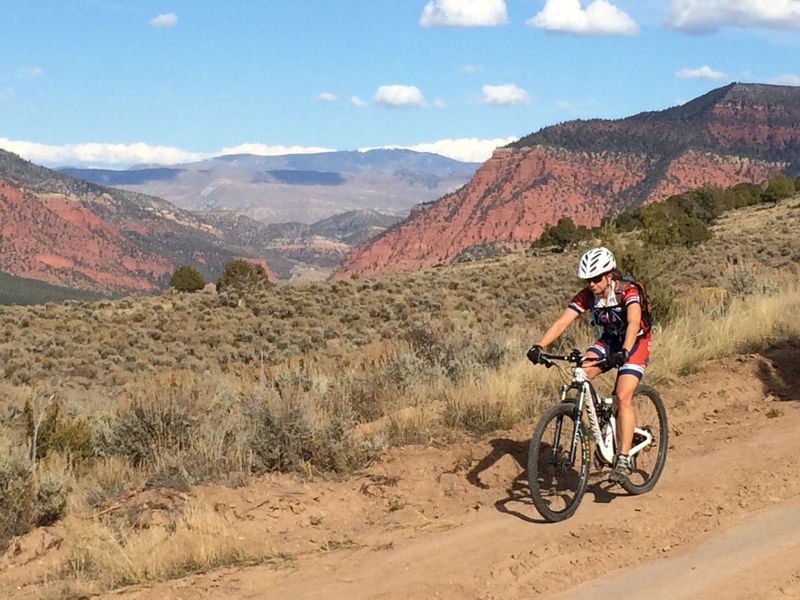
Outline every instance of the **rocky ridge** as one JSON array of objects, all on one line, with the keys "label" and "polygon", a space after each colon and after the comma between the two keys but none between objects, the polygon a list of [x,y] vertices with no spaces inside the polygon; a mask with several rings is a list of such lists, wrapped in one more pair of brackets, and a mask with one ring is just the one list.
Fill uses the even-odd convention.
[{"label": "rocky ridge", "polygon": [[217,276],[226,262],[238,257],[264,259],[243,244],[232,244],[229,235],[190,212],[181,210],[160,198],[94,185],[31,163],[0,149],[0,272],[63,286],[108,294],[155,291],[165,286],[176,266],[183,264],[198,265],[207,277]]},{"label": "rocky ridge", "polygon": [[781,170],[793,175],[800,167],[800,87],[730,84],[678,107],[617,120],[574,121],[542,129],[507,147],[499,149],[483,164],[469,183],[453,193],[415,209],[407,220],[356,248],[345,257],[335,276],[370,276],[417,269],[449,262],[472,246],[501,242],[523,242],[537,239],[548,225],[554,224],[561,216],[569,216],[579,225],[597,226],[603,218],[640,204],[654,201],[703,185],[729,186],[743,181],[758,182]]}]

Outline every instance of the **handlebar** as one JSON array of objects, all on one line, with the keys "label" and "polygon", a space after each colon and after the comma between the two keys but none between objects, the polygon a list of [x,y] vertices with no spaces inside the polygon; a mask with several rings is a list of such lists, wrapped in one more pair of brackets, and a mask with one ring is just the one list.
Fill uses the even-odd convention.
[{"label": "handlebar", "polygon": [[590,360],[593,362],[593,366],[599,366],[604,364],[608,361],[607,357],[597,358],[584,356],[578,349],[573,349],[568,355],[561,355],[540,353],[539,358],[539,362],[548,368],[556,365],[553,361],[559,361],[568,362],[580,367],[585,361]]}]

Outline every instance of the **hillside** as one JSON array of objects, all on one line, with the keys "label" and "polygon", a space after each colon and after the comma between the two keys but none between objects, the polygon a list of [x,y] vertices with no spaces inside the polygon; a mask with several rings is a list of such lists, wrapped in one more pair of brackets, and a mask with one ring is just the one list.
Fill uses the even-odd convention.
[{"label": "hillside", "polygon": [[231,245],[243,245],[265,256],[273,272],[280,280],[323,280],[340,264],[344,255],[355,245],[378,235],[402,219],[366,209],[341,213],[310,224],[296,222],[265,224],[229,211],[203,211],[197,213],[202,219],[220,230]]},{"label": "hillside", "polygon": [[61,171],[88,181],[165,198],[181,208],[193,210],[230,210],[266,223],[298,222],[308,224],[342,213],[356,210],[371,210],[404,217],[415,204],[433,200],[461,186],[474,174],[479,164],[461,162],[434,154],[394,149],[390,150],[347,151],[275,156],[261,156],[245,154],[221,156],[196,163],[163,167],[150,166],[122,171],[66,168]]},{"label": "hillside", "polygon": [[0,150],[0,272],[46,282],[55,285],[110,294],[154,291],[165,286],[176,266],[183,264],[197,265],[208,276],[219,274],[225,263],[239,256],[259,257],[241,244],[228,244],[223,234],[194,214],[180,209],[159,198],[95,185],[25,161],[13,154]]},{"label": "hillside", "polygon": [[517,242],[537,239],[547,225],[555,224],[561,216],[570,216],[577,225],[596,226],[603,217],[703,185],[727,186],[743,181],[758,182],[779,171],[795,176],[800,168],[800,87],[743,84],[733,84],[713,91],[682,106],[616,120],[574,121],[542,129],[495,153],[462,188],[412,212],[411,216],[379,237],[360,246],[346,256],[336,276],[363,275],[368,276],[410,270],[449,262],[468,248],[494,242]]},{"label": "hillside", "polygon": [[99,294],[75,289],[55,286],[33,279],[28,279],[12,276],[5,273],[0,273],[0,305],[16,305],[41,304],[49,302],[61,302],[65,300],[91,300],[99,298]]},{"label": "hillside", "polygon": [[[732,211],[715,220],[712,239],[690,248],[672,246],[646,253],[642,264],[658,275],[650,292],[667,291],[676,304],[671,318],[656,323],[653,357],[645,378],[662,392],[669,412],[671,441],[666,470],[653,493],[631,498],[606,485],[604,473],[593,473],[586,499],[573,520],[541,528],[530,504],[525,471],[531,424],[556,397],[561,380],[556,371],[530,366],[523,351],[576,290],[575,266],[583,247],[559,254],[536,250],[371,280],[351,279],[254,291],[232,298],[224,294],[175,294],[27,307],[0,307],[4,327],[0,333],[0,473],[6,494],[0,497],[0,585],[14,600],[87,597],[170,598],[192,593],[214,598],[256,599],[267,588],[284,597],[358,597],[360,586],[388,598],[524,597],[531,590],[550,596],[606,574],[611,556],[625,585],[650,579],[632,568],[667,558],[651,576],[669,580],[673,561],[688,553],[693,563],[724,555],[724,564],[705,578],[690,568],[677,585],[692,598],[729,588],[777,598],[799,589],[796,563],[798,427],[800,325],[787,317],[800,303],[800,196]],[[29,416],[40,418],[36,480],[31,476]],[[583,347],[594,338],[585,323],[566,335],[560,348]],[[633,232],[615,232],[609,241],[626,249],[637,244]]]}]

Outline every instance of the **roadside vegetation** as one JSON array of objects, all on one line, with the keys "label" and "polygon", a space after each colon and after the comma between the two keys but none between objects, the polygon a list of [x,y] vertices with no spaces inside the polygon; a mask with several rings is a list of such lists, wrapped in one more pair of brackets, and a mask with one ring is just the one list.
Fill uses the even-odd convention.
[{"label": "roadside vegetation", "polygon": [[[2,308],[0,315],[0,549],[32,527],[54,523],[66,515],[76,516],[74,539],[55,577],[61,597],[173,577],[222,565],[285,560],[267,548],[242,549],[220,515],[210,508],[188,502],[171,522],[144,527],[131,512],[116,510],[126,499],[142,493],[184,494],[197,484],[245,485],[251,477],[278,471],[309,477],[343,477],[380,458],[391,445],[441,443],[502,429],[533,418],[552,400],[560,382],[555,372],[531,367],[523,352],[580,287],[574,268],[584,248],[602,241],[617,252],[625,270],[644,280],[656,305],[654,360],[646,379],[654,384],[666,383],[694,370],[703,360],[738,352],[755,352],[780,339],[800,336],[800,325],[785,316],[800,307],[800,197],[713,210],[705,239],[664,244],[654,253],[646,224],[653,214],[669,220],[691,202],[673,199],[604,225],[554,252],[540,246],[521,253],[373,280],[352,279],[301,286],[269,287],[260,275],[233,271],[218,293],[167,293],[160,296]],[[593,334],[583,322],[563,338],[562,349],[586,347]],[[698,191],[702,198],[727,198],[726,192]]]}]

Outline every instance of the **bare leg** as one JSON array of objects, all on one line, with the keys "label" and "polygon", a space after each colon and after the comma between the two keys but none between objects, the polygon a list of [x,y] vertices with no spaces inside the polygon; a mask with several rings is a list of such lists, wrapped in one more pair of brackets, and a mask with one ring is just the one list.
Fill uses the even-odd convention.
[{"label": "bare leg", "polygon": [[634,431],[636,424],[636,417],[632,402],[633,395],[640,380],[635,375],[625,374],[618,376],[615,389],[615,394],[617,401],[618,444],[620,454],[627,455],[631,448],[632,444]]}]

